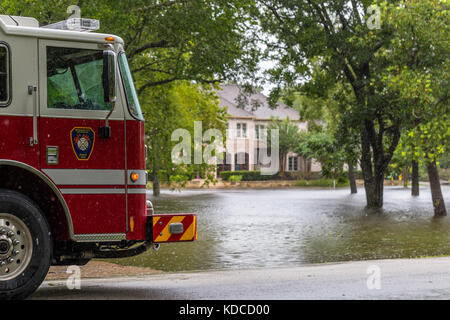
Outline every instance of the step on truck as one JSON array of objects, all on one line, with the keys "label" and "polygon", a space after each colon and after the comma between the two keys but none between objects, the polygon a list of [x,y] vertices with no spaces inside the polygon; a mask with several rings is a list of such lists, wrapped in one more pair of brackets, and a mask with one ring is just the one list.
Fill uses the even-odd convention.
[{"label": "step on truck", "polygon": [[121,37],[91,32],[100,29],[98,20],[76,18],[41,27],[35,18],[0,15],[0,299],[19,299],[27,297],[42,284],[51,265],[84,265],[91,259],[132,257],[164,242],[193,241],[197,236],[196,215],[190,214],[156,215],[146,196],[147,173],[144,121]]}]

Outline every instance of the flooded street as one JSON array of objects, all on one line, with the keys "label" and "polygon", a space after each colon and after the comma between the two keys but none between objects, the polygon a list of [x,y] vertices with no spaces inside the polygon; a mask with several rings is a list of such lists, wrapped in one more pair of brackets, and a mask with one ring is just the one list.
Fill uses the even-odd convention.
[{"label": "flooded street", "polygon": [[[434,219],[429,187],[421,187],[421,197],[415,198],[410,197],[410,190],[399,187],[386,187],[385,192],[385,205],[382,211],[370,213],[364,209],[365,205],[364,189],[359,189],[359,195],[350,195],[348,189],[332,190],[289,189],[281,190],[215,190],[174,192],[164,191],[159,198],[149,197],[158,213],[194,212],[198,214],[198,241],[193,243],[165,244],[156,252],[152,250],[138,257],[113,261],[125,265],[145,266],[166,271],[182,271],[296,266],[304,264],[373,259],[406,258],[445,255],[450,254],[450,218]],[[450,208],[450,187],[442,187],[447,207]]]}]

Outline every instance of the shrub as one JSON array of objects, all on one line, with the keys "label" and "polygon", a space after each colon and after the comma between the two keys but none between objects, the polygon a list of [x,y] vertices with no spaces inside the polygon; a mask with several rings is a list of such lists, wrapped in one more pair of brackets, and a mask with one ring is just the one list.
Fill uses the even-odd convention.
[{"label": "shrub", "polygon": [[230,177],[234,175],[238,175],[242,176],[242,181],[263,181],[274,180],[278,180],[280,179],[279,174],[273,175],[263,175],[258,171],[239,171],[235,172],[229,171],[223,171],[220,173],[220,177],[225,181],[229,181]]},{"label": "shrub", "polygon": [[[309,181],[305,180],[301,180],[297,181],[296,186],[301,187],[321,187],[332,188],[333,186],[333,180],[331,179],[318,179]],[[349,186],[349,182],[347,181],[341,181],[341,182],[337,180],[336,182],[336,186],[337,188]]]},{"label": "shrub", "polygon": [[296,182],[296,186],[301,187],[309,186],[309,182],[306,180],[300,180]]},{"label": "shrub", "polygon": [[243,177],[241,176],[243,175],[233,175],[229,177],[229,181],[232,182],[241,182]]},{"label": "shrub", "polygon": [[234,172],[230,171],[221,171],[220,174],[220,178],[225,181],[229,181],[229,178],[234,175],[242,175],[242,181],[261,181],[284,180],[310,180],[319,179],[322,177],[320,172],[288,172],[278,173],[274,175],[262,175],[260,171],[238,171]]},{"label": "shrub", "polygon": [[318,180],[312,180],[309,185],[313,187],[333,187],[333,180],[329,179],[320,179]]}]

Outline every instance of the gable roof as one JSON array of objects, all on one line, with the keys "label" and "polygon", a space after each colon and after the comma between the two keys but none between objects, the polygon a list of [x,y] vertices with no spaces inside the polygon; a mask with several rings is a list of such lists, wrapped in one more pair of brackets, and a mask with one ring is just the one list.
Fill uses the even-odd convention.
[{"label": "gable roof", "polygon": [[[268,98],[260,92],[252,94],[247,97],[249,104],[243,108],[238,106],[238,99],[241,94],[244,93],[242,87],[232,84],[227,85],[221,85],[221,90],[216,92],[220,99],[220,107],[228,107],[228,113],[230,117],[246,117],[253,118],[257,120],[269,120],[273,117],[280,119],[286,119],[288,116],[290,120],[299,121],[300,119],[299,113],[294,109],[287,106],[281,102],[277,103],[278,108],[271,109],[268,102]],[[256,103],[258,104],[258,108],[253,108],[252,104]]]}]

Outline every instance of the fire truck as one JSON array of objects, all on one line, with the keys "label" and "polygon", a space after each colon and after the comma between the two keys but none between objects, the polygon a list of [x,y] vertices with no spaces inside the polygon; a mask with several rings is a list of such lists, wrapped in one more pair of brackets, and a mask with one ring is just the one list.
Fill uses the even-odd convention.
[{"label": "fire truck", "polygon": [[144,121],[121,37],[91,32],[99,29],[99,20],[76,18],[41,27],[35,18],[0,15],[0,299],[18,299],[27,297],[40,286],[52,265],[83,265],[92,259],[132,257],[167,242],[195,241],[197,236],[197,223],[195,214],[156,215],[146,196],[146,151]]}]

